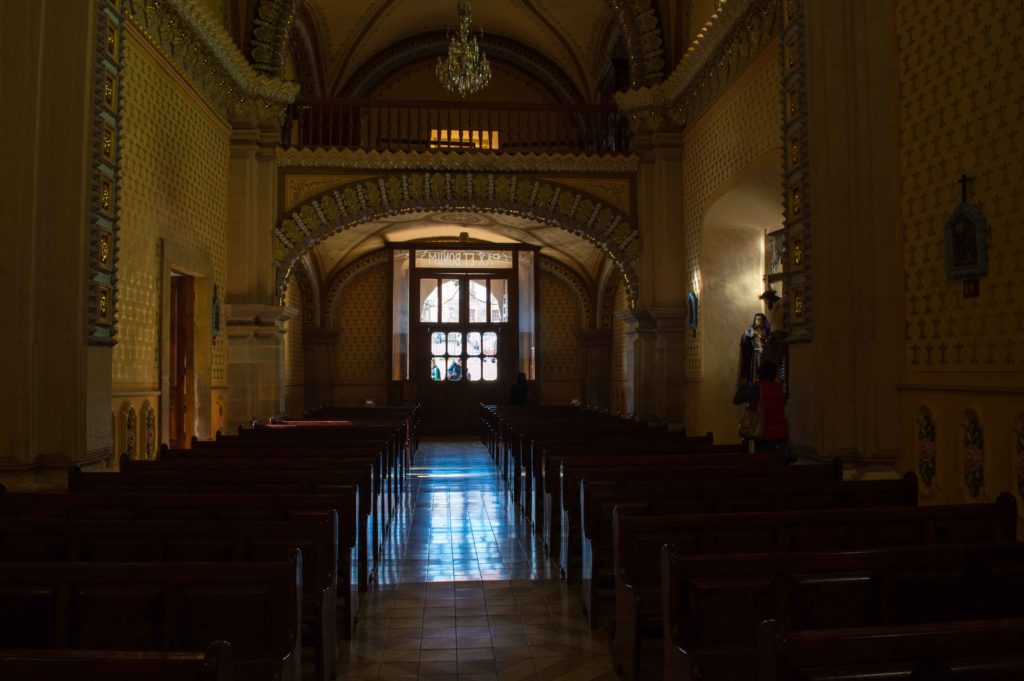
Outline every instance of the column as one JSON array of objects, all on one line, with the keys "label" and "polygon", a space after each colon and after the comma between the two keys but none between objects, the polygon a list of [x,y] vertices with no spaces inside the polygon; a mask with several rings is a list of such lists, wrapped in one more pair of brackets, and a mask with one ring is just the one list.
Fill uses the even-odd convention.
[{"label": "column", "polygon": [[602,329],[585,329],[580,331],[579,339],[581,348],[584,354],[583,360],[584,368],[582,401],[584,405],[604,410],[610,408],[611,398],[610,392],[611,370],[611,337],[610,328]]},{"label": "column", "polygon": [[284,412],[284,364],[283,360],[285,323],[298,313],[293,309],[281,306],[249,304],[225,305],[226,331],[228,342],[227,372],[228,390],[226,424],[229,434],[237,432],[238,426],[250,424],[253,419],[264,420]]}]

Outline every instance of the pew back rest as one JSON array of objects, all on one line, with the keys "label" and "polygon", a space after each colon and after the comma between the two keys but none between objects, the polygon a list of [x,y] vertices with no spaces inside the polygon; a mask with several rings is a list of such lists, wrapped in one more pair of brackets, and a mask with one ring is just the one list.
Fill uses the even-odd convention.
[{"label": "pew back rest", "polygon": [[44,563],[0,564],[0,648],[57,648],[170,651],[202,651],[214,640],[230,640],[236,658],[297,659],[301,610],[301,554],[296,550],[287,562],[231,564],[215,563]]},{"label": "pew back rest", "polygon": [[662,598],[667,630],[682,649],[755,642],[760,621],[773,618],[789,629],[815,629],[895,623],[918,623],[960,619],[977,619],[1024,615],[1024,543],[900,548],[864,551],[778,554],[735,554],[681,558],[672,544],[662,549]]},{"label": "pew back rest", "polygon": [[1024,618],[964,621],[874,627],[831,629],[816,631],[787,631],[772,619],[761,624],[758,642],[758,681],[826,681],[869,678],[873,681],[901,681],[921,679],[970,679],[987,680],[1024,678],[1024,651],[1020,648],[1024,637]]},{"label": "pew back rest", "polygon": [[230,644],[225,641],[214,641],[204,653],[185,652],[38,650],[0,650],[0,677],[6,681],[37,681],[51,679],[65,679],[77,681],[201,681],[235,681],[234,664]]}]

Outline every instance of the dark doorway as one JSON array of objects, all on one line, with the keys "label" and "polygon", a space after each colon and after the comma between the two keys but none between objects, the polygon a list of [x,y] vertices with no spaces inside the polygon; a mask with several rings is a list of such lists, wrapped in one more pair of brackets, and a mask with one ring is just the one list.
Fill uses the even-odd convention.
[{"label": "dark doorway", "polygon": [[170,347],[169,446],[173,448],[186,448],[195,432],[195,306],[195,282],[193,277],[172,271],[170,297]]}]

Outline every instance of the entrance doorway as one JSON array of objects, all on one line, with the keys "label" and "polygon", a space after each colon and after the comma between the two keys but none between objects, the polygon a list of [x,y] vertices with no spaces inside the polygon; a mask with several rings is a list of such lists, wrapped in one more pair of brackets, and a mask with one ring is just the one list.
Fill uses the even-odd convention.
[{"label": "entrance doorway", "polygon": [[[508,389],[523,365],[520,346],[524,343],[532,351],[533,325],[532,249],[519,244],[493,245],[418,244],[408,251],[408,326],[408,359],[407,378],[422,409],[423,432],[438,435],[465,435],[479,432],[479,403],[501,403],[507,401]],[[520,297],[524,292],[531,297],[524,318]],[[519,327],[522,321],[529,322],[526,332]],[[523,277],[530,279],[526,284],[519,280]]]},{"label": "entrance doorway", "polygon": [[194,277],[172,271],[170,281],[170,328],[169,425],[169,446],[173,448],[186,448],[195,432],[195,282]]}]

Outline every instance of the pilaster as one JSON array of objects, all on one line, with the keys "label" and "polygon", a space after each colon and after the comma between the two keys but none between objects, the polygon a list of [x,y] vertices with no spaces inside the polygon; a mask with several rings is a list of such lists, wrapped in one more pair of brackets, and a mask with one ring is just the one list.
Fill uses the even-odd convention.
[{"label": "pilaster", "polygon": [[332,404],[332,378],[334,374],[333,368],[339,336],[338,330],[333,328],[306,326],[303,330],[305,381],[305,401],[308,408]]},{"label": "pilaster", "polygon": [[634,139],[634,146],[641,160],[637,176],[637,203],[638,221],[643,247],[639,270],[639,307],[684,307],[687,288],[685,271],[680,265],[683,259],[685,244],[681,222],[683,210],[682,135],[680,130],[637,135]]},{"label": "pilaster", "polygon": [[279,132],[275,130],[262,130],[254,128],[240,128],[232,132],[229,176],[228,237],[231,256],[227,274],[226,302],[237,304],[270,304],[275,302],[275,265],[272,252],[272,234],[278,217],[278,179],[276,159],[276,148],[279,142]]},{"label": "pilaster", "polygon": [[611,402],[610,382],[611,378],[611,334],[608,328],[600,329],[585,329],[580,331],[579,336],[580,345],[584,354],[583,403],[588,406],[600,409],[608,409]]},{"label": "pilaster", "polygon": [[234,433],[240,425],[248,425],[253,419],[264,420],[284,411],[284,377],[283,344],[284,324],[298,313],[294,309],[273,305],[245,304],[224,305],[228,347],[227,370],[228,387],[226,425],[229,433]]}]

